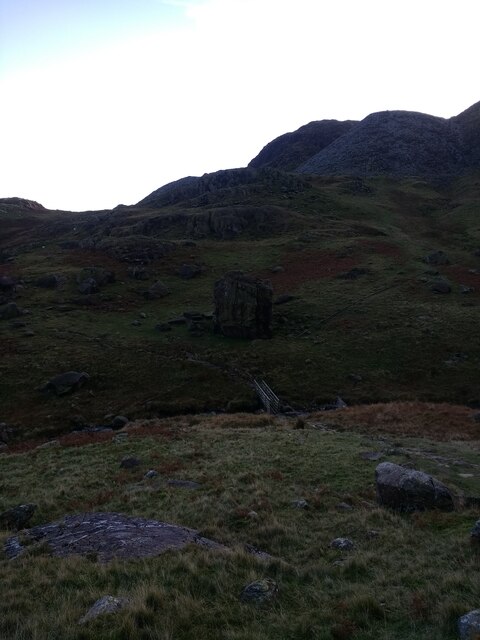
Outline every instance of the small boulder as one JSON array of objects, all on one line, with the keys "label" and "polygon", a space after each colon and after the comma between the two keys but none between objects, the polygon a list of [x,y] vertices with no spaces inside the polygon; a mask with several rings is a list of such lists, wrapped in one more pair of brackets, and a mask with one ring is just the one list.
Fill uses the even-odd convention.
[{"label": "small boulder", "polygon": [[306,499],[301,498],[293,501],[292,504],[293,507],[299,509],[307,509],[309,508],[309,504]]},{"label": "small boulder", "polygon": [[471,543],[480,548],[480,520],[477,520],[477,521],[471,531],[470,536]]},{"label": "small boulder", "polygon": [[424,257],[423,260],[426,264],[439,266],[442,265],[447,265],[451,263],[446,253],[440,250],[431,253]]},{"label": "small boulder", "polygon": [[9,276],[4,275],[0,277],[0,292],[10,294],[15,292],[16,288],[16,280]]},{"label": "small boulder", "polygon": [[0,319],[7,320],[19,317],[24,313],[17,305],[15,302],[9,302],[1,306],[0,307]]},{"label": "small boulder", "polygon": [[91,378],[88,374],[84,372],[69,371],[58,375],[53,378],[43,386],[39,388],[40,391],[47,392],[51,392],[58,396],[64,395],[76,391],[82,387]]},{"label": "small boulder", "polygon": [[159,323],[155,325],[155,330],[156,330],[160,332],[168,332],[172,331],[172,327],[169,324],[165,323]]},{"label": "small boulder", "polygon": [[458,622],[458,628],[459,632],[460,640],[478,640],[480,637],[480,608],[469,612],[460,618]]},{"label": "small boulder", "polygon": [[451,287],[449,283],[445,280],[440,278],[431,284],[430,289],[433,293],[442,294],[447,294],[451,292]]},{"label": "small boulder", "polygon": [[382,506],[391,508],[395,510],[409,512],[417,510],[423,510],[436,508],[445,511],[454,511],[454,497],[451,491],[442,483],[426,473],[405,467],[389,462],[383,462],[378,465],[375,471],[377,497],[378,503]]},{"label": "small boulder", "polygon": [[42,288],[53,289],[57,288],[60,284],[60,279],[57,275],[53,274],[46,274],[41,276],[35,281],[35,285]]},{"label": "small boulder", "polygon": [[110,595],[105,595],[94,603],[94,604],[85,615],[80,618],[77,624],[84,624],[102,615],[113,613],[117,612],[126,606],[130,601],[126,598],[117,598]]},{"label": "small boulder", "polygon": [[243,589],[240,595],[241,601],[247,603],[262,604],[272,599],[278,592],[278,585],[272,578],[265,578],[246,585]]},{"label": "small boulder", "polygon": [[113,429],[120,429],[126,426],[126,424],[130,421],[127,417],[119,415],[118,415],[113,418],[111,425]]},{"label": "small boulder", "polygon": [[152,479],[158,476],[159,475],[157,471],[152,469],[150,470],[148,470],[144,475],[144,479]]},{"label": "small boulder", "polygon": [[133,456],[126,456],[121,460],[120,464],[120,468],[127,469],[131,469],[136,467],[140,465],[141,463],[139,459]]},{"label": "small boulder", "polygon": [[330,543],[330,547],[334,549],[337,549],[342,551],[346,551],[354,549],[354,545],[353,541],[348,538],[336,538]]},{"label": "small boulder", "polygon": [[25,528],[37,507],[37,504],[20,504],[0,514],[0,529],[10,529],[19,530]]},{"label": "small boulder", "polygon": [[130,278],[137,280],[144,281],[149,279],[149,274],[146,268],[142,266],[131,266],[128,270],[128,274]]},{"label": "small boulder", "polygon": [[178,274],[180,278],[188,280],[188,279],[192,279],[202,273],[202,266],[195,264],[182,264],[178,270]]},{"label": "small boulder", "polygon": [[91,295],[99,292],[99,287],[97,281],[93,278],[87,278],[79,282],[77,290],[83,295]]},{"label": "small boulder", "polygon": [[149,300],[154,300],[163,298],[169,294],[170,294],[170,290],[165,284],[160,281],[156,281],[145,293],[144,291],[144,297]]}]

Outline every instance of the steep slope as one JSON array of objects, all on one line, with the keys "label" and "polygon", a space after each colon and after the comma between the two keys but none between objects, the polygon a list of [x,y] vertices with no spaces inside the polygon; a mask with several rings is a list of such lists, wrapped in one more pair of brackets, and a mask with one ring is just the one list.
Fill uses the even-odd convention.
[{"label": "steep slope", "polygon": [[455,122],[420,113],[404,111],[386,111],[369,115],[363,121],[297,168],[297,173],[325,175],[361,175],[420,176],[432,178],[461,173],[465,165],[464,152],[459,128]]},{"label": "steep slope", "polygon": [[297,130],[280,136],[267,144],[253,160],[249,163],[248,167],[259,168],[266,167],[288,171],[292,171],[300,165],[329,145],[335,140],[352,129],[356,122],[352,121],[323,120],[315,121],[301,127]]},{"label": "steep slope", "polygon": [[457,116],[452,118],[452,122],[459,127],[461,134],[462,142],[464,149],[466,167],[477,168],[480,166],[480,102],[478,102]]}]

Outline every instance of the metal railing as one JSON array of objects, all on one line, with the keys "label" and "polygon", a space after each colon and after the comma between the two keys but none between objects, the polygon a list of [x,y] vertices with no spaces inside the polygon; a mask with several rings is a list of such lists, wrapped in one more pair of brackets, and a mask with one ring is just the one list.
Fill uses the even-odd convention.
[{"label": "metal railing", "polygon": [[253,379],[253,385],[265,409],[269,413],[274,414],[278,414],[280,411],[280,400],[264,380],[257,381],[259,380]]}]

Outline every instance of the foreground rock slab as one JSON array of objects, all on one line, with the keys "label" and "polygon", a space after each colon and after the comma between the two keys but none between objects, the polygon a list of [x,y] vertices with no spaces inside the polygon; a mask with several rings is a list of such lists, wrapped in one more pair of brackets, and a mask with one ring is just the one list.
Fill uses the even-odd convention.
[{"label": "foreground rock slab", "polygon": [[377,498],[380,505],[400,511],[410,512],[417,510],[438,509],[446,511],[454,511],[454,495],[444,484],[426,473],[388,462],[383,462],[377,466],[375,471]]},{"label": "foreground rock slab", "polygon": [[[7,539],[4,550],[8,558],[18,557],[32,544],[40,541],[46,543],[53,556],[64,557],[72,555],[94,555],[99,561],[104,562],[117,558],[128,559],[153,557],[169,550],[180,550],[190,544],[195,544],[211,550],[227,550],[224,545],[204,537],[196,530],[168,523],[137,517],[132,517],[117,513],[85,513],[65,517],[61,520],[22,531],[22,538],[14,537]],[[246,550],[260,558],[270,557],[252,547]]]}]

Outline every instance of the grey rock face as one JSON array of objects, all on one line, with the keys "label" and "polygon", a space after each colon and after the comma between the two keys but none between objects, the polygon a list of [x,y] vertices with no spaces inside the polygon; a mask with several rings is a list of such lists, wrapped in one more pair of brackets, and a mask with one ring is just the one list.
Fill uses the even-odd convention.
[{"label": "grey rock face", "polygon": [[80,618],[78,624],[84,624],[89,621],[98,617],[98,616],[117,612],[128,604],[129,600],[126,598],[117,598],[110,595],[105,595],[94,603],[94,604],[85,615]]},{"label": "grey rock face", "polygon": [[53,378],[42,387],[39,388],[40,391],[51,392],[59,396],[74,392],[82,387],[90,378],[88,374],[84,372],[69,371],[58,375]]},{"label": "grey rock face", "polygon": [[400,511],[410,512],[415,510],[438,509],[451,512],[454,508],[454,497],[450,490],[442,483],[424,472],[406,468],[390,462],[383,462],[377,466],[375,471],[377,498],[380,505]]},{"label": "grey rock face", "polygon": [[215,307],[214,331],[229,337],[253,339],[258,338],[271,338],[272,302],[273,293],[270,284],[247,276],[240,272],[229,272],[220,280],[215,283],[214,293]]},{"label": "grey rock face", "polygon": [[10,529],[19,530],[24,528],[28,523],[37,507],[35,504],[20,504],[0,514],[0,529]]},{"label": "grey rock face", "polygon": [[480,609],[476,609],[466,614],[459,619],[458,626],[460,640],[477,640],[480,636]]},{"label": "grey rock face", "polygon": [[381,175],[438,177],[460,173],[465,165],[464,150],[459,127],[457,123],[425,114],[405,111],[386,111],[371,114],[306,162],[297,168],[298,173],[329,175]]}]

